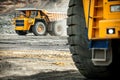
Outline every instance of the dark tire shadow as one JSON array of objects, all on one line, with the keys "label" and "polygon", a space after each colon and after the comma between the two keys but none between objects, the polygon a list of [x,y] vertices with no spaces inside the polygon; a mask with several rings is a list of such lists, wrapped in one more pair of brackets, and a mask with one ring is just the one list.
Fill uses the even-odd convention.
[{"label": "dark tire shadow", "polygon": [[39,73],[34,75],[28,76],[8,76],[0,78],[0,80],[84,80],[85,79],[78,71],[72,70],[68,70],[70,71],[59,71],[47,72]]}]

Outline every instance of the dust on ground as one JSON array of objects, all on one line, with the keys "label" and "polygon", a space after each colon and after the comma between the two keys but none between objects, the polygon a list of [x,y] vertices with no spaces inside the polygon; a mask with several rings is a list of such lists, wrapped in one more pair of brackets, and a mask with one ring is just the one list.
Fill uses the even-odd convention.
[{"label": "dust on ground", "polygon": [[69,50],[69,46],[67,44],[67,37],[63,36],[60,37],[56,36],[35,36],[31,34],[30,34],[26,36],[19,36],[15,34],[13,35],[0,35],[0,80],[81,80],[85,79],[79,72],[76,67],[72,59],[72,57]]},{"label": "dust on ground", "polygon": [[71,58],[71,54],[70,56],[69,52],[61,51],[41,50],[43,51],[32,51],[29,53],[30,51],[0,51],[0,79],[5,80],[62,80],[74,80],[83,79],[83,75],[82,77],[76,68]]}]

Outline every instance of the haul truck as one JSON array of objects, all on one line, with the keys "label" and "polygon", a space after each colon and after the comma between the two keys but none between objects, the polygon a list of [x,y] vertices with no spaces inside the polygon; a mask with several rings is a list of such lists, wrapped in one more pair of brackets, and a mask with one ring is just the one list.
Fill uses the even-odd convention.
[{"label": "haul truck", "polygon": [[48,11],[43,9],[29,8],[19,8],[15,10],[16,12],[15,16],[13,20],[14,20],[15,30],[18,35],[26,35],[28,33],[34,33],[34,35],[39,36],[43,36],[48,34],[48,33],[53,36],[61,36],[63,32],[63,27],[65,27],[61,25],[63,24],[61,24],[63,19],[64,19],[68,16],[64,13],[56,12],[48,12]]},{"label": "haul truck", "polygon": [[70,50],[72,54],[74,62],[75,62],[76,66],[83,75],[88,78],[99,78],[97,79],[106,78],[110,78],[115,75],[118,77],[116,73],[118,71],[119,73],[120,67],[120,25],[120,0],[70,0],[69,5],[68,11],[67,25],[68,25],[67,34],[69,35],[68,39],[69,47],[70,45]]}]

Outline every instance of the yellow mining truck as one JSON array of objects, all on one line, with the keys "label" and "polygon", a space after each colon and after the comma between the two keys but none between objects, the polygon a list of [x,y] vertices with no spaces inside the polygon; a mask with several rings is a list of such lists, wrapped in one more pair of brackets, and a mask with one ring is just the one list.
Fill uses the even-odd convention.
[{"label": "yellow mining truck", "polygon": [[65,26],[62,26],[61,21],[66,18],[67,15],[65,13],[55,12],[49,12],[43,9],[29,8],[19,8],[15,10],[16,12],[15,16],[13,20],[15,22],[13,22],[15,26],[15,30],[18,35],[26,35],[28,33],[32,33],[30,32],[34,33],[34,35],[38,36],[42,36],[47,34],[48,33],[53,36],[61,36],[63,32],[63,27]]},{"label": "yellow mining truck", "polygon": [[73,56],[73,59],[76,65],[76,66],[83,75],[88,78],[97,78],[99,79],[104,78],[119,77],[116,73],[118,71],[119,73],[120,67],[120,24],[120,0],[70,0],[69,5],[68,11],[67,25],[69,26],[67,30],[67,34],[69,35],[68,39],[69,47],[70,45],[70,50]]}]

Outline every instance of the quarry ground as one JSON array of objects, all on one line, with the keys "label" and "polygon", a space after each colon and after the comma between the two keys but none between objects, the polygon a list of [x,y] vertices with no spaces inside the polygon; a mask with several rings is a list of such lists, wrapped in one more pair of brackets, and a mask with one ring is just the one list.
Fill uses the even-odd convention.
[{"label": "quarry ground", "polygon": [[5,35],[0,35],[0,80],[83,80],[85,79],[79,72],[75,66],[73,61],[72,60],[71,55],[69,50],[69,46],[67,44],[67,37],[65,36],[57,37],[59,36],[48,36],[50,35],[44,36],[35,36],[32,34],[30,34],[26,36],[19,36],[16,34],[12,34],[8,35],[3,34]]}]

